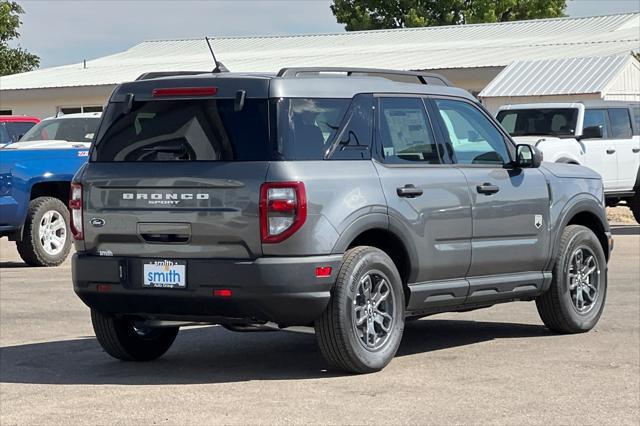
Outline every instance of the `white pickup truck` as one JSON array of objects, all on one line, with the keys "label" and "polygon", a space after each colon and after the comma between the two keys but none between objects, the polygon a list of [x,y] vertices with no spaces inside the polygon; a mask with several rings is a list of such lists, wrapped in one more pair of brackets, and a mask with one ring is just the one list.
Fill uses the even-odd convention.
[{"label": "white pickup truck", "polygon": [[586,101],[574,103],[546,103],[511,105],[502,106],[497,113],[497,119],[507,131],[517,142],[534,145],[543,152],[545,161],[584,165],[596,171],[602,176],[608,206],[614,206],[624,200],[631,209],[637,222],[640,223],[640,102]]}]

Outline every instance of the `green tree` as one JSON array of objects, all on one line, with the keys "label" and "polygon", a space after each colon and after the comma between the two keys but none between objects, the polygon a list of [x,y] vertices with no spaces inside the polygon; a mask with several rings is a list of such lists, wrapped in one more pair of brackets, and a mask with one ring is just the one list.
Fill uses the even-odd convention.
[{"label": "green tree", "polygon": [[19,4],[6,0],[0,2],[0,75],[6,75],[29,71],[36,69],[39,65],[40,61],[39,57],[19,47],[15,48],[9,47],[8,42],[19,37],[18,29],[22,23],[19,16],[25,12]]},{"label": "green tree", "polygon": [[563,16],[567,0],[334,0],[331,9],[338,22],[345,24],[346,31],[414,27],[466,24],[559,17]]}]

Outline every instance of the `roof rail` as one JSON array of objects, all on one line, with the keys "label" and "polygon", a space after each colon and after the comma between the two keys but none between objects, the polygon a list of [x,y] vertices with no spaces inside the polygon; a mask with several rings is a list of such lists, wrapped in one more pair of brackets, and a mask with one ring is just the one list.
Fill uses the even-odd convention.
[{"label": "roof rail", "polygon": [[165,77],[178,76],[184,76],[204,74],[209,74],[212,72],[209,70],[207,71],[166,71],[148,72],[144,73],[137,77],[135,81],[145,80],[150,79]]},{"label": "roof rail", "polygon": [[412,83],[410,76],[415,79],[415,83],[420,84],[427,84],[445,86],[454,86],[451,82],[442,75],[434,73],[427,73],[416,71],[404,71],[384,69],[368,68],[332,67],[292,67],[290,68],[282,68],[277,75],[279,77],[296,77],[302,74],[313,74],[317,75],[323,73],[343,73],[349,76],[370,76],[381,77],[396,81]]}]

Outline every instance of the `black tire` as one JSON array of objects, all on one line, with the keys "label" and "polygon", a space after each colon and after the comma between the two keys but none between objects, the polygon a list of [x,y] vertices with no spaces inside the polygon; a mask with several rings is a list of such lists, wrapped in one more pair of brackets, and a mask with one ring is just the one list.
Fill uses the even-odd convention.
[{"label": "black tire", "polygon": [[627,199],[627,204],[631,210],[635,219],[638,224],[640,224],[640,193],[636,193],[632,198]]},{"label": "black tire", "polygon": [[120,318],[91,309],[91,317],[94,331],[98,341],[104,350],[113,357],[125,361],[148,361],[156,359],[163,355],[171,346],[180,328],[174,327],[151,328],[143,330],[136,330],[132,321],[126,318]]},{"label": "black tire", "polygon": [[[543,322],[550,330],[561,333],[581,333],[591,330],[597,323],[603,311],[606,297],[607,285],[607,264],[603,249],[596,235],[588,228],[578,225],[570,225],[565,228],[561,236],[560,244],[553,269],[553,278],[550,288],[543,294],[535,299],[539,314]],[[583,312],[577,305],[578,292],[580,292],[580,298],[587,302],[592,290],[580,290],[579,284],[576,289],[571,289],[579,280],[574,279],[572,284],[569,274],[575,272],[574,257],[579,250],[582,254],[582,258],[592,256],[595,263],[588,263],[596,268],[595,275],[591,275],[588,280],[593,284],[597,275],[597,291],[587,310]],[[583,309],[588,307],[584,304]]]},{"label": "black tire", "polygon": [[[16,242],[17,250],[21,258],[30,266],[56,266],[61,264],[65,260],[69,253],[71,245],[71,233],[69,225],[69,212],[67,208],[59,199],[51,197],[38,197],[30,202],[23,232],[22,240]],[[49,226],[49,224],[42,225],[43,220],[48,214],[53,214],[57,218],[64,221],[64,230],[50,231],[51,233],[55,233],[58,238],[63,238],[64,243],[61,243],[59,251],[52,251],[52,243],[44,241],[40,238],[40,231],[42,226]],[[44,244],[49,244],[46,250]]]},{"label": "black tire", "polygon": [[[387,254],[377,248],[362,246],[351,249],[345,254],[328,306],[320,318],[315,323],[316,336],[321,352],[330,364],[342,370],[355,373],[368,373],[378,371],[385,367],[395,355],[400,344],[404,327],[405,305],[402,282],[396,267]],[[387,288],[388,294],[378,305],[391,318],[386,325],[376,320],[386,321],[373,305],[368,307],[366,300],[373,300],[374,294],[367,299],[360,294],[362,282],[367,275],[373,282],[370,290]],[[365,328],[370,324],[375,333],[371,334],[363,332],[361,336],[353,320],[358,320],[357,308],[360,312],[360,322],[363,317],[366,323]],[[373,336],[373,344],[378,341],[378,332],[385,337],[380,339],[379,347],[368,347],[369,336]],[[387,280],[388,286],[383,285],[381,279]],[[389,330],[383,331],[383,324]]]}]

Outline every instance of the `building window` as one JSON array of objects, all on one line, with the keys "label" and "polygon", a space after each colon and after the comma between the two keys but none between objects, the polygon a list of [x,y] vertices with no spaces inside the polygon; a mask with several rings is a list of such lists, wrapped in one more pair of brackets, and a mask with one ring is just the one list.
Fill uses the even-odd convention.
[{"label": "building window", "polygon": [[12,110],[8,109],[3,109],[5,110],[0,110],[0,116],[3,115],[12,115]]},{"label": "building window", "polygon": [[71,114],[78,113],[82,112],[82,111],[81,107],[60,107],[59,109],[59,113],[66,115],[67,114]]},{"label": "building window", "polygon": [[103,108],[102,106],[82,106],[74,107],[68,106],[70,107],[58,107],[59,113],[64,114],[85,113],[102,112]]},{"label": "building window", "polygon": [[101,106],[87,106],[85,107],[81,107],[83,108],[83,112],[86,113],[101,112],[103,111],[103,107]]}]

